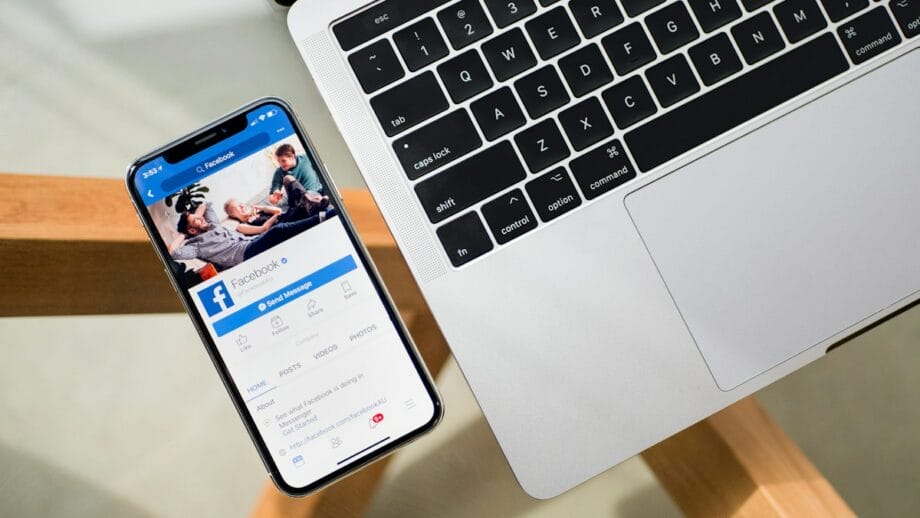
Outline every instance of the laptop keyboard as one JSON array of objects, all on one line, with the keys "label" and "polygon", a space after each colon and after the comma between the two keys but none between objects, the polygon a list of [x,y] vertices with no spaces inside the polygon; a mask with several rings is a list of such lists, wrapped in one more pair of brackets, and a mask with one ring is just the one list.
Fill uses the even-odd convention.
[{"label": "laptop keyboard", "polygon": [[452,264],[460,266],[491,251],[685,153],[767,111],[898,45],[920,33],[920,0],[792,0],[473,0],[386,0],[334,24],[333,31],[402,168]]}]

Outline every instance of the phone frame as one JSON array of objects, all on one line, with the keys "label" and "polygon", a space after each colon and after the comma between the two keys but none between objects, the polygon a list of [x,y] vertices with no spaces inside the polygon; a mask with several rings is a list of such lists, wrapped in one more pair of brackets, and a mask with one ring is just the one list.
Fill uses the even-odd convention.
[{"label": "phone frame", "polygon": [[[298,497],[310,494],[390,454],[433,429],[443,417],[444,405],[431,376],[382,281],[347,212],[335,184],[290,105],[278,97],[262,97],[236,109],[214,121],[136,159],[127,169],[126,184],[133,205],[164,268],[166,275],[190,317],[247,431],[276,487],[287,495]],[[135,187],[135,175],[143,165],[181,145],[196,141],[203,135],[215,130],[219,131],[229,122],[265,105],[275,105],[285,111],[294,131],[313,160],[327,193],[335,207],[358,256],[369,276],[432,402],[434,409],[431,419],[422,426],[388,444],[368,456],[347,464],[304,487],[291,486],[282,476],[227,368],[207,330],[206,324],[197,311],[189,290],[182,288],[169,267],[167,247],[153,223],[142,197]],[[209,149],[225,139],[221,139],[199,150]]]}]

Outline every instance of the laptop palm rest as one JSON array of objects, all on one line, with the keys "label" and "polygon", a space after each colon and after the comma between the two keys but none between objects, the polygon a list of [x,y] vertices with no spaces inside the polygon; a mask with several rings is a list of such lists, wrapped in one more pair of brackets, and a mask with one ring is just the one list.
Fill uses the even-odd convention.
[{"label": "laptop palm rest", "polygon": [[920,141],[917,136],[920,113],[916,87],[920,82],[920,52],[913,52],[833,92],[627,196],[626,206],[719,387],[727,391],[801,352],[828,339],[893,304],[916,295],[920,285]]}]

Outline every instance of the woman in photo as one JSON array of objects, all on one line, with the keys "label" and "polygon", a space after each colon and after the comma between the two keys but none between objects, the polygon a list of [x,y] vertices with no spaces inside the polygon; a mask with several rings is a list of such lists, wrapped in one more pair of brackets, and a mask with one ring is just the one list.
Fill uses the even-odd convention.
[{"label": "woman in photo", "polygon": [[262,205],[248,205],[233,198],[227,200],[224,206],[225,212],[233,219],[237,220],[239,224],[235,229],[240,233],[246,235],[256,235],[264,233],[276,223],[282,214],[282,210],[278,207]]}]

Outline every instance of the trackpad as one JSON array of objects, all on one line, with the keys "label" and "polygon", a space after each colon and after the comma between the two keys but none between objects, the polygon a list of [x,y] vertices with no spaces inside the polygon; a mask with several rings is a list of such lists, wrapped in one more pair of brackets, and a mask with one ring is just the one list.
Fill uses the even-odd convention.
[{"label": "trackpad", "polygon": [[626,197],[626,205],[718,385],[727,391],[920,290],[920,156],[917,138],[920,109],[915,90],[920,81],[920,52],[914,52],[809,104]]}]

